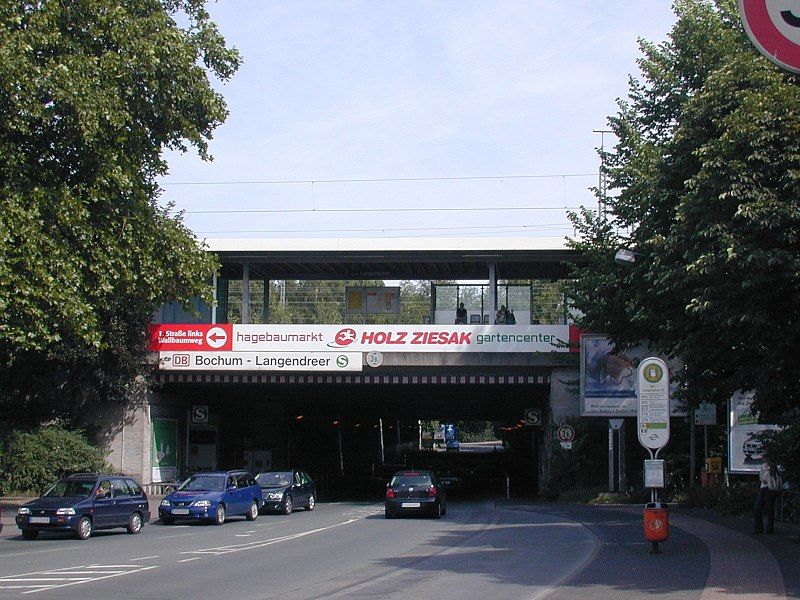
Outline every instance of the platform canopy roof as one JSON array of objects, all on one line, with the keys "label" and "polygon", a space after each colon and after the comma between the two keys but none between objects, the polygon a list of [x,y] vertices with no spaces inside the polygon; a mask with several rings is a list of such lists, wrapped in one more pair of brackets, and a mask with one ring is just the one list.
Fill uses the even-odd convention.
[{"label": "platform canopy roof", "polygon": [[283,238],[261,239],[206,239],[207,249],[217,254],[222,265],[222,276],[232,279],[242,278],[242,264],[249,264],[251,279],[346,280],[374,279],[403,280],[488,280],[490,264],[495,264],[497,279],[563,279],[569,274],[568,264],[580,261],[580,253],[567,247],[564,238],[542,237],[496,238]]}]

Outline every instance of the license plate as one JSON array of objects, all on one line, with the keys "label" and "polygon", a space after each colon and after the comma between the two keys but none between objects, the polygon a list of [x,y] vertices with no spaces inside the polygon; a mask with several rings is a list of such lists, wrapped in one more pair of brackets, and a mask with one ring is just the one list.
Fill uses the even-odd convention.
[{"label": "license plate", "polygon": [[189,513],[189,509],[181,508],[177,508],[172,510],[172,514],[175,515],[188,515]]},{"label": "license plate", "polygon": [[48,517],[30,517],[29,519],[29,523],[40,524],[49,524],[50,522],[50,518]]},{"label": "license plate", "polygon": [[418,502],[408,502],[406,503],[401,503],[401,507],[404,508],[418,508],[422,505]]}]

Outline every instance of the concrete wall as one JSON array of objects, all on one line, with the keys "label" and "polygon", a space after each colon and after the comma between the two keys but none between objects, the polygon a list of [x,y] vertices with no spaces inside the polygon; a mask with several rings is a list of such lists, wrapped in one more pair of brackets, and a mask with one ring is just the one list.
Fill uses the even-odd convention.
[{"label": "concrete wall", "polygon": [[539,483],[540,489],[547,483],[549,476],[549,465],[552,454],[553,444],[557,443],[553,438],[559,425],[563,423],[567,418],[580,416],[581,405],[580,398],[580,368],[555,368],[551,371],[550,380],[550,388],[549,409],[544,420],[544,433],[542,441],[542,450],[540,454],[540,472]]},{"label": "concrete wall", "polygon": [[106,459],[116,472],[131,476],[144,483],[149,482],[151,432],[150,405],[151,393],[143,386],[134,391],[127,404],[116,404],[108,406],[103,413],[89,416],[86,420],[87,429],[97,432],[97,436],[101,441],[105,441],[105,447],[108,453]]}]

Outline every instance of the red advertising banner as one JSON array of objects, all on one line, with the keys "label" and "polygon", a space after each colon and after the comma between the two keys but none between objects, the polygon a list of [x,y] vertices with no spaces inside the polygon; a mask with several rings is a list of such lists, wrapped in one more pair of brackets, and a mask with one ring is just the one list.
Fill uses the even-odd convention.
[{"label": "red advertising banner", "polygon": [[149,326],[149,335],[148,350],[153,352],[166,351],[232,351],[232,324],[200,324],[196,325],[178,324],[155,324]]}]

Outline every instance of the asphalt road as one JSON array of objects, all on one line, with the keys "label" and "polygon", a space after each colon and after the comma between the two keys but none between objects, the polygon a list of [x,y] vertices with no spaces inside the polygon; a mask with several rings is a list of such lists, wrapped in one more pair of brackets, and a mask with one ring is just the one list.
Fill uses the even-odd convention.
[{"label": "asphalt road", "polygon": [[0,597],[19,598],[32,595],[47,598],[238,598],[358,598],[441,597],[511,599],[543,597],[579,570],[598,552],[599,540],[589,529],[560,515],[497,508],[494,501],[450,503],[448,514],[440,520],[424,518],[383,519],[383,504],[343,503],[319,504],[314,512],[298,511],[290,516],[262,515],[253,523],[236,517],[219,527],[199,524],[166,526],[158,522],[147,525],[140,535],[130,535],[121,530],[99,532],[83,543],[65,535],[44,534],[36,541],[23,541],[12,527],[4,531],[0,546]]}]

